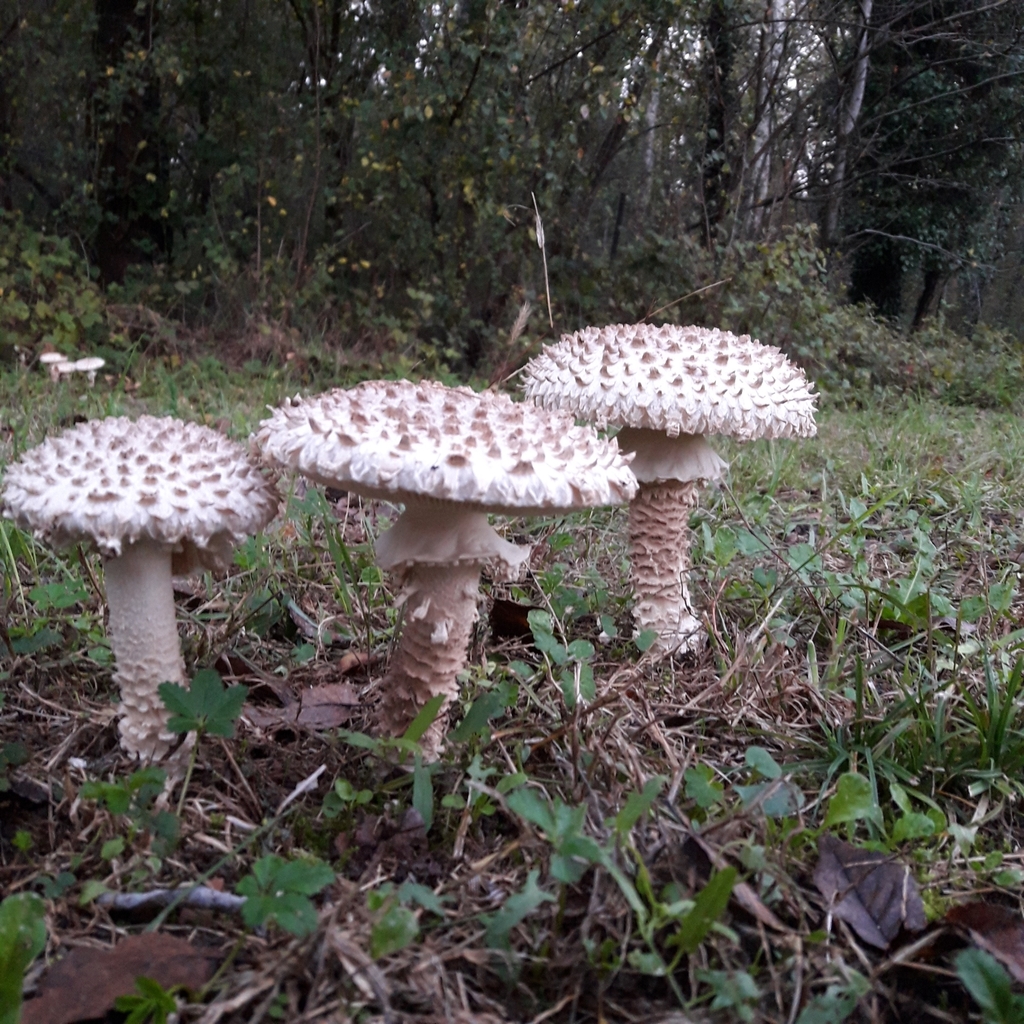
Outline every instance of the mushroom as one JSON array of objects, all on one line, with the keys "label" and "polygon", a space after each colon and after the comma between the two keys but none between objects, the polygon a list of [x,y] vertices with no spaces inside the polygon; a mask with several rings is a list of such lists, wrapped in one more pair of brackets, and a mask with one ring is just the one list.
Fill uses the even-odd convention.
[{"label": "mushroom", "polygon": [[779,349],[717,329],[641,324],[586,328],[548,347],[525,367],[525,395],[546,408],[562,408],[599,427],[622,426],[617,438],[621,450],[636,453],[632,467],[641,487],[630,507],[630,544],[636,599],[634,614],[637,631],[655,630],[658,649],[664,652],[695,650],[703,640],[703,628],[693,609],[685,581],[689,568],[689,517],[701,482],[720,479],[727,466],[704,440],[706,434],[725,434],[741,440],[813,436],[815,397],[801,369],[789,362]]},{"label": "mushroom", "polygon": [[55,382],[59,380],[62,372],[68,372],[63,369],[64,366],[70,366],[70,361],[67,356],[55,351],[40,353],[39,360],[40,364],[47,368],[51,380]]},{"label": "mushroom", "polygon": [[94,386],[96,375],[98,370],[105,366],[105,360],[100,357],[94,356],[80,359],[71,364],[73,371],[85,373],[90,387]]},{"label": "mushroom", "polygon": [[[458,693],[457,674],[463,667],[477,609],[480,569],[488,564],[514,574],[529,556],[529,549],[504,541],[488,522],[487,513],[543,514],[626,502],[635,494],[636,482],[615,443],[601,440],[592,429],[575,426],[568,415],[546,413],[532,405],[513,402],[506,394],[446,387],[436,382],[370,381],[352,388],[287,402],[262,423],[255,439],[269,463],[299,472],[321,484],[350,490],[360,495],[403,503],[406,509],[376,543],[377,563],[397,576],[406,613],[403,637],[384,681],[378,725],[384,734],[401,736],[427,701],[440,694],[446,703]],[[447,717],[443,709],[420,742],[426,756],[437,757]]]},{"label": "mushroom", "polygon": [[103,556],[110,636],[121,695],[119,727],[122,747],[134,758],[161,759],[176,737],[165,728],[168,717],[156,690],[163,681],[187,685],[175,619],[172,577],[229,564],[233,546],[268,523],[277,510],[278,494],[245,450],[212,429],[170,418],[142,417],[134,422],[122,417],[83,422],[30,450],[8,468],[0,494],[0,513],[56,548],[92,541]]}]

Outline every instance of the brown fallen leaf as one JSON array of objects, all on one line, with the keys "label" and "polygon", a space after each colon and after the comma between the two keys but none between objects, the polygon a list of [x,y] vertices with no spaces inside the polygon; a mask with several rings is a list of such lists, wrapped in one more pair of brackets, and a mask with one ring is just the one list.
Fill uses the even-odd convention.
[{"label": "brown fallen leaf", "polygon": [[945,916],[946,923],[966,931],[975,945],[994,956],[1003,963],[1018,982],[1024,983],[1024,920],[1021,915],[1006,907],[982,902],[975,902],[952,907]]},{"label": "brown fallen leaf", "polygon": [[896,862],[885,854],[859,848],[826,834],[818,840],[819,859],[813,878],[815,885],[830,903],[833,915],[850,925],[862,940],[879,949],[886,949],[903,926],[910,932],[921,931],[927,923],[918,888],[908,866]]},{"label": "brown fallen leaf", "polygon": [[263,729],[294,725],[304,726],[316,730],[324,730],[338,727],[350,718],[352,708],[358,705],[359,699],[355,690],[349,683],[321,684],[301,692],[298,700],[281,708],[269,708],[246,704],[244,710],[244,715],[252,724]]},{"label": "brown fallen leaf", "polygon": [[23,1003],[21,1024],[68,1024],[104,1017],[114,1006],[116,997],[135,993],[135,978],[143,976],[153,979],[166,989],[179,985],[198,991],[212,976],[215,968],[216,958],[194,949],[183,939],[157,933],[145,933],[125,939],[112,949],[75,948],[65,957],[51,966],[41,984],[40,995]]},{"label": "brown fallen leaf", "polygon": [[334,664],[338,673],[344,675],[358,668],[369,665],[378,660],[377,656],[365,651],[348,651]]},{"label": "brown fallen leaf", "polygon": [[521,604],[517,602],[499,598],[495,598],[492,603],[489,618],[489,622],[492,638],[496,642],[504,640],[531,641],[533,636],[528,617],[529,611],[542,610],[536,606]]}]

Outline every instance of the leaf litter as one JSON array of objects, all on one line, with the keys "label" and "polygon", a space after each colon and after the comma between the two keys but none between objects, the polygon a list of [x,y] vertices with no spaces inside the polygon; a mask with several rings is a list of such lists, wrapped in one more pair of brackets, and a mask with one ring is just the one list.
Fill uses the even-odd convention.
[{"label": "leaf litter", "polygon": [[[331,728],[293,721],[263,727],[242,717],[233,736],[201,741],[176,840],[161,845],[150,825],[79,794],[86,781],[119,782],[133,771],[119,756],[106,668],[50,646],[6,661],[0,740],[23,742],[31,758],[16,770],[41,785],[42,803],[9,790],[0,794],[0,888],[46,895],[50,960],[85,944],[116,948],[150,922],[108,902],[107,896],[214,881],[232,894],[262,857],[329,863],[336,880],[311,896],[316,925],[300,938],[269,922],[249,929],[231,907],[179,905],[158,927],[227,966],[200,1003],[180,1006],[183,1021],[303,1020],[636,1022],[748,1019],[807,1024],[814,1020],[912,1021],[941,994],[949,1011],[967,1015],[971,999],[942,964],[943,951],[904,939],[922,920],[1021,864],[1014,804],[990,788],[980,800],[942,778],[932,786],[893,776],[905,788],[896,805],[888,803],[889,755],[915,731],[886,716],[908,699],[908,677],[926,702],[942,691],[953,715],[970,711],[941,662],[947,653],[968,696],[985,696],[980,663],[950,640],[997,642],[1020,617],[1019,601],[1000,618],[982,601],[971,632],[914,612],[905,592],[880,597],[816,577],[744,539],[746,529],[803,543],[819,529],[822,571],[874,573],[878,594],[915,567],[875,540],[889,530],[913,531],[908,506],[884,504],[853,547],[833,542],[861,514],[845,496],[821,507],[822,491],[792,489],[781,507],[753,502],[740,518],[715,496],[701,513],[714,545],[695,560],[695,587],[708,617],[711,646],[686,660],[656,662],[631,647],[619,521],[602,513],[571,529],[544,524],[527,586],[492,585],[494,596],[551,613],[566,643],[590,642],[596,699],[568,710],[521,633],[495,649],[480,629],[474,640],[461,713],[487,699],[437,767],[396,766],[384,752],[354,746]],[[353,523],[359,507],[349,501],[344,529],[355,569],[344,608],[323,537],[305,537],[300,519],[288,520],[273,568],[313,624],[331,622],[333,649],[293,656],[297,641],[311,641],[289,612],[257,630],[225,632],[220,624],[262,584],[248,569],[216,582],[185,623],[187,649],[221,671],[225,685],[249,684],[249,707],[287,711],[320,686],[345,686],[346,736],[368,731],[390,632],[390,598]],[[850,848],[826,832],[818,854],[827,771],[855,773],[869,761],[879,781],[866,796],[872,806],[836,824],[857,834]],[[946,555],[959,565],[956,587],[985,595],[997,582],[974,548],[999,561],[1017,548],[1012,518],[979,542],[950,534]],[[559,846],[513,811],[505,797],[523,784],[570,811]],[[653,778],[665,779],[660,792],[620,836],[614,822]],[[1006,952],[1004,929],[956,924]],[[835,909],[852,899],[862,928],[877,930],[875,946]],[[73,609],[80,631],[100,609],[92,596]],[[346,781],[333,818],[322,812],[335,780]],[[996,723],[985,735],[990,758],[1007,735]],[[442,900],[440,914],[416,900],[417,885]],[[43,961],[30,971],[28,994],[39,999]],[[59,580],[64,570],[40,552],[40,572]],[[850,928],[825,931],[829,906]],[[939,805],[956,832],[938,824],[927,799]],[[341,663],[351,653],[352,675],[342,682]],[[301,545],[302,572],[287,568]],[[715,898],[698,899],[717,876]],[[679,951],[677,970],[661,969]]]}]

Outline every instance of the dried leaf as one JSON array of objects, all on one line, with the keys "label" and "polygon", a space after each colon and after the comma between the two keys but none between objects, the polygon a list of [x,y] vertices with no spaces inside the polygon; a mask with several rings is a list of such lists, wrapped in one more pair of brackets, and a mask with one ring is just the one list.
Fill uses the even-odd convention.
[{"label": "dried leaf", "polygon": [[821,836],[818,843],[819,861],[814,873],[814,883],[831,905],[833,914],[850,925],[862,940],[877,948],[886,949],[903,926],[910,932],[921,931],[927,923],[918,889],[908,867],[879,852],[863,850],[827,834]]},{"label": "dried leaf", "polygon": [[257,707],[247,703],[242,714],[253,724],[264,729],[298,725],[317,730],[336,728],[348,720],[352,708],[358,705],[359,701],[355,690],[349,683],[322,684],[300,692],[298,701],[281,708]]},{"label": "dried leaf", "polygon": [[532,642],[533,636],[528,616],[531,611],[542,611],[536,606],[526,605],[510,600],[495,598],[492,603],[489,618],[489,623],[493,642],[499,642],[505,640]]},{"label": "dried leaf", "polygon": [[183,939],[157,933],[145,933],[125,939],[112,949],[76,948],[50,968],[42,983],[40,996],[23,1003],[22,1024],[67,1024],[104,1017],[114,1006],[117,997],[135,992],[135,978],[142,976],[149,977],[166,989],[179,985],[198,991],[212,976],[215,966],[214,958],[194,949]]},{"label": "dried leaf", "polygon": [[1009,971],[1017,982],[1024,983],[1024,921],[1019,914],[1006,907],[982,902],[976,902],[955,906],[948,911],[945,918],[946,923],[967,931],[975,945],[998,959]]}]

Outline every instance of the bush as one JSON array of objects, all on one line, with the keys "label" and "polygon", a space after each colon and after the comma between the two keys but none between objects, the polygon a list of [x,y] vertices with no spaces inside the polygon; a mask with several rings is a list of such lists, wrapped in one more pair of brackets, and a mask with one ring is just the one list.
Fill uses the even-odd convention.
[{"label": "bush", "polygon": [[45,234],[27,226],[20,217],[0,210],[0,362],[32,357],[45,343],[69,354],[84,344],[92,346],[104,336],[104,302],[102,294],[92,280],[86,263],[75,251],[70,240]]}]

